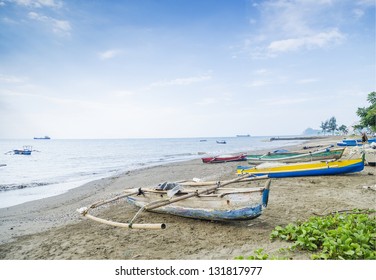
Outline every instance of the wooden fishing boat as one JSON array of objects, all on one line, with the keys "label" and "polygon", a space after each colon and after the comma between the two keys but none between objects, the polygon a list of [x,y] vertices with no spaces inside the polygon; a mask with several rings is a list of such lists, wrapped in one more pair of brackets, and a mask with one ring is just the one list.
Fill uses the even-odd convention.
[{"label": "wooden fishing boat", "polygon": [[[155,212],[175,215],[190,218],[208,220],[224,221],[235,220],[248,220],[253,219],[261,215],[268,202],[269,186],[262,188],[219,188],[214,192],[206,194],[202,194],[164,206],[151,210]],[[167,191],[157,190],[144,189],[139,195],[127,197],[128,202],[142,208],[156,201],[169,199]],[[175,195],[177,199],[189,193],[186,189]],[[134,189],[128,192],[134,192]]]},{"label": "wooden fishing boat", "polygon": [[237,161],[244,161],[247,159],[245,154],[240,154],[238,155],[219,155],[221,156],[208,157],[202,158],[203,163],[219,163]]},{"label": "wooden fishing boat", "polygon": [[359,172],[364,169],[364,154],[363,157],[358,159],[352,159],[332,161],[320,161],[301,163],[294,163],[286,164],[280,163],[275,166],[271,166],[270,167],[271,163],[262,164],[257,166],[252,167],[246,166],[237,166],[237,174],[242,174],[247,173],[251,175],[267,175],[271,178],[295,177],[304,176],[311,176],[334,175],[348,173]]},{"label": "wooden fishing boat", "polygon": [[259,154],[250,154],[246,156],[246,158],[250,164],[260,164],[266,162],[281,162],[288,163],[303,162],[323,160],[338,159],[343,155],[344,148],[340,148],[334,149],[326,148],[321,150],[306,152],[295,152],[269,153],[261,155]]},{"label": "wooden fishing boat", "polygon": [[[271,182],[265,175],[262,179],[268,179],[263,187],[255,188],[225,188],[225,186],[236,182],[254,180],[260,180],[256,177],[250,178],[247,174],[234,179],[222,182],[207,182],[199,183],[195,182],[167,183],[162,184],[155,188],[138,188],[125,190],[124,194],[112,199],[95,203],[89,207],[85,207],[78,210],[82,215],[92,220],[114,226],[129,228],[156,229],[166,228],[166,224],[133,224],[135,218],[143,211],[149,211],[168,214],[190,218],[206,220],[225,221],[250,220],[256,218],[262,214],[268,203],[269,191]],[[107,220],[88,214],[89,210],[124,197],[131,204],[141,208],[129,223],[120,223]],[[172,186],[172,188],[166,188],[166,186]]]}]

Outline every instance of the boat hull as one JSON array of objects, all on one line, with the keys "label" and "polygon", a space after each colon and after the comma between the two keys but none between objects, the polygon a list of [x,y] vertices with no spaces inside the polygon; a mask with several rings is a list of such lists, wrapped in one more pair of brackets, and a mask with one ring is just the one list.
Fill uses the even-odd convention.
[{"label": "boat hull", "polygon": [[240,161],[244,161],[246,160],[246,156],[244,155],[239,155],[235,156],[224,156],[210,157],[202,158],[203,163],[221,163],[225,162]]},{"label": "boat hull", "polygon": [[13,150],[14,154],[19,155],[31,155],[31,152],[33,151],[29,150],[14,150],[14,152]]},{"label": "boat hull", "polygon": [[322,160],[337,159],[341,158],[344,151],[344,147],[340,149],[334,149],[308,153],[275,153],[264,155],[247,155],[247,159],[249,163],[254,164],[260,164],[264,162],[282,162],[286,163],[305,162]]},{"label": "boat hull", "polygon": [[[249,220],[259,217],[267,206],[268,203],[269,189],[265,188],[258,192],[230,193],[226,194],[220,193],[208,195],[201,195],[197,197],[193,197],[176,202],[172,204],[154,209],[149,211],[174,215],[188,218],[218,221],[226,221]],[[152,201],[159,200],[162,198],[168,199],[167,195],[162,195],[157,192],[155,193],[145,193],[145,195],[127,197],[128,202],[138,207],[143,207]]]},{"label": "boat hull", "polygon": [[243,174],[248,173],[251,175],[268,175],[269,178],[299,177],[304,176],[316,176],[335,175],[348,173],[361,172],[364,168],[364,159],[357,159],[353,160],[349,160],[326,162],[318,162],[295,164],[291,164],[275,167],[264,168],[237,166],[237,174]]}]

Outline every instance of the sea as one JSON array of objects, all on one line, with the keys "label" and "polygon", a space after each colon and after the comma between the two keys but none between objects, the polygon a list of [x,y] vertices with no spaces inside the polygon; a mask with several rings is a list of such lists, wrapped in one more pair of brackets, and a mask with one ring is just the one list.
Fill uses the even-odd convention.
[{"label": "sea", "polygon": [[[195,159],[203,157],[254,151],[267,149],[272,150],[281,147],[301,143],[301,140],[269,141],[272,136],[256,137],[236,137],[184,138],[130,139],[64,140],[54,139],[47,140],[21,139],[16,140],[0,139],[0,209],[48,197],[59,195],[71,189],[79,187],[88,182],[142,168]],[[14,154],[13,150],[22,148],[30,145],[33,152],[29,155],[22,155]],[[218,144],[217,141],[225,141],[227,144]]]}]

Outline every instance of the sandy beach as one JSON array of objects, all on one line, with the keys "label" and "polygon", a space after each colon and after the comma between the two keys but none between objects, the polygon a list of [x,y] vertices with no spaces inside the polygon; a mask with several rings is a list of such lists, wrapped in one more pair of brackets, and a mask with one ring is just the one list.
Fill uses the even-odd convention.
[{"label": "sandy beach", "polygon": [[[363,186],[374,186],[376,182],[376,167],[366,166],[362,172],[343,175],[272,179],[268,206],[263,215],[253,220],[229,223],[204,221],[148,212],[142,213],[138,219],[139,223],[165,223],[168,227],[163,230],[129,230],[101,224],[83,218],[76,210],[100,200],[110,198],[129,188],[154,186],[162,182],[198,178],[205,180],[223,180],[237,177],[235,173],[238,162],[219,164],[203,164],[200,159],[190,161],[165,165],[127,172],[119,176],[94,181],[61,195],[7,208],[0,209],[0,259],[11,260],[25,259],[30,260],[40,259],[45,260],[55,259],[68,260],[106,259],[165,260],[191,260],[206,259],[221,260],[234,259],[237,255],[249,256],[256,250],[262,248],[271,255],[278,255],[278,249],[289,247],[288,243],[277,241],[270,241],[270,232],[278,225],[283,226],[318,214],[320,215],[342,210],[376,208],[376,191]],[[130,220],[139,209],[123,201],[119,201],[97,209],[93,212],[105,218],[125,222]],[[340,137],[333,137],[324,139],[316,139],[288,149],[298,150],[305,146],[335,144]],[[309,254],[296,252],[288,256],[293,259],[309,259]],[[251,182],[251,186],[262,186],[263,182]]]}]

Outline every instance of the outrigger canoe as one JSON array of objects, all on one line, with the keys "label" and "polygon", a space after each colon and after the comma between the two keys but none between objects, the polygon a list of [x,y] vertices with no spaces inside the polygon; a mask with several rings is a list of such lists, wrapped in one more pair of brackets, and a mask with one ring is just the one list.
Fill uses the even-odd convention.
[{"label": "outrigger canoe", "polygon": [[281,164],[276,165],[278,166],[270,166],[270,163],[258,165],[253,167],[247,166],[237,166],[237,172],[238,174],[263,175],[268,175],[269,178],[297,177],[302,176],[313,176],[334,175],[348,173],[359,172],[364,169],[364,154],[363,157],[358,159],[352,159],[332,161],[321,161],[301,163]]},{"label": "outrigger canoe", "polygon": [[[165,183],[155,188],[138,188],[125,190],[124,194],[109,200],[95,203],[89,207],[84,207],[77,210],[84,216],[95,221],[114,226],[129,228],[152,229],[162,229],[167,226],[164,224],[134,224],[133,222],[139,213],[143,211],[149,211],[174,215],[190,218],[207,220],[220,221],[250,220],[256,218],[262,214],[268,203],[269,192],[271,181],[265,176],[262,178],[254,177],[250,179],[248,174],[231,180],[222,182],[184,183]],[[129,223],[123,223],[115,222],[96,217],[88,214],[89,210],[113,201],[122,198],[126,198],[129,203],[141,208]],[[267,179],[263,187],[255,188],[223,188],[229,184],[242,181],[260,180],[260,179]],[[164,186],[172,185],[172,189],[169,189]],[[201,186],[208,186],[205,189]]]},{"label": "outrigger canoe", "polygon": [[219,163],[237,161],[244,161],[247,159],[245,154],[241,154],[239,155],[223,155],[211,157],[208,157],[202,158],[203,163]]},{"label": "outrigger canoe", "polygon": [[306,152],[295,152],[269,153],[261,155],[262,154],[247,155],[246,158],[250,164],[260,164],[266,162],[282,162],[286,163],[303,162],[334,159],[340,159],[344,151],[344,148],[334,149],[326,148],[321,150]]},{"label": "outrigger canoe", "polygon": [[[151,210],[154,212],[162,213],[197,219],[219,221],[242,220],[248,220],[253,219],[261,215],[264,209],[267,207],[269,191],[269,186],[262,188],[230,188],[218,189],[214,192],[193,197],[171,204]],[[127,197],[128,202],[141,208],[162,199],[167,200],[169,199],[167,191],[144,189],[139,195]],[[190,193],[184,190],[175,195],[177,199]],[[136,190],[130,190],[131,193]]]}]

